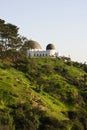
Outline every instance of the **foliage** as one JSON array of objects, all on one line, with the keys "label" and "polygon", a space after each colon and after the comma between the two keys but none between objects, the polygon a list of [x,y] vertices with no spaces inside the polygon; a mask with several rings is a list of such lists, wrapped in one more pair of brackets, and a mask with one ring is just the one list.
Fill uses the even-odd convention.
[{"label": "foliage", "polygon": [[[5,52],[6,54],[1,53],[3,54],[2,55],[0,59],[0,119],[1,125],[0,123],[0,128],[8,130],[28,130],[26,129],[33,130],[86,130],[87,128],[87,102],[86,104],[87,98],[87,74],[83,67],[84,65],[79,66],[74,65],[74,62],[68,64],[61,59],[55,58],[31,58],[27,59],[27,57],[23,53],[12,50],[13,51],[9,50]],[[4,61],[3,59],[4,56]]]},{"label": "foliage", "polygon": [[19,35],[18,32],[19,28],[17,26],[10,23],[5,23],[5,21],[1,19],[0,20],[0,52],[3,51],[5,51],[9,49],[18,49],[23,45],[26,40],[27,42],[27,38],[24,37]]}]

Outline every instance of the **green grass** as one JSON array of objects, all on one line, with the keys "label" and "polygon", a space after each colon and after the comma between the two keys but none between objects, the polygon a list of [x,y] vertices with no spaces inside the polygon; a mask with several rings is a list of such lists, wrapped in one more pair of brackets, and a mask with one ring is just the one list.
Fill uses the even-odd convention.
[{"label": "green grass", "polygon": [[[13,63],[8,63],[8,61],[4,61],[4,63],[0,62],[0,111],[2,115],[4,114],[4,120],[7,120],[7,117],[4,113],[7,113],[8,110],[9,118],[7,122],[8,125],[12,125],[11,130],[14,126],[16,130],[20,130],[21,128],[20,123],[21,122],[21,118],[26,122],[22,128],[25,130],[23,127],[26,127],[26,130],[27,130],[27,126],[29,122],[30,123],[32,127],[33,124],[35,128],[34,130],[36,130],[36,126],[34,123],[36,119],[38,123],[38,127],[40,127],[40,124],[45,125],[47,125],[43,123],[43,120],[45,120],[48,116],[50,121],[54,119],[55,119],[59,122],[61,130],[63,129],[72,130],[73,124],[74,126],[73,120],[73,116],[75,116],[79,123],[80,118],[83,118],[81,115],[81,111],[82,111],[86,114],[87,105],[86,100],[86,92],[83,91],[82,87],[85,87],[86,81],[84,82],[83,76],[87,73],[81,68],[78,68],[73,65],[70,66],[66,64],[63,60],[60,60],[52,58],[30,58],[32,59],[28,59],[28,64],[24,63],[23,64],[19,63],[18,62],[18,66]],[[27,71],[23,69],[20,66],[28,68],[27,69]],[[69,111],[72,114],[76,113],[75,115],[68,115]],[[0,116],[0,120],[2,120],[3,116]],[[15,121],[19,119],[20,121],[19,123]],[[4,125],[6,124],[1,121],[3,126]],[[76,84],[74,84],[74,80],[76,80]],[[77,83],[81,84],[81,86],[80,87]],[[65,125],[67,121],[68,125]],[[81,125],[86,125],[86,123],[85,123]],[[52,123],[52,127],[55,127]],[[44,119],[41,121],[40,118]],[[79,116],[78,112],[80,112]],[[13,123],[11,122],[15,122],[15,124]],[[38,90],[39,87],[39,92]],[[20,114],[21,111],[21,116]]]}]

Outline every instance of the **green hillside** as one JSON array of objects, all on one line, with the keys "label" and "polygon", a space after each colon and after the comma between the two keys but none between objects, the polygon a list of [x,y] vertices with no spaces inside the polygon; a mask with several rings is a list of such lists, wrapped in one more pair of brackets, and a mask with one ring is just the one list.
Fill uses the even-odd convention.
[{"label": "green hillside", "polygon": [[69,61],[65,62],[62,58],[28,58],[30,59],[18,57],[20,58],[14,60],[14,56],[12,61],[10,58],[8,58],[4,60],[0,60],[0,130],[87,130],[87,65],[76,62]]}]

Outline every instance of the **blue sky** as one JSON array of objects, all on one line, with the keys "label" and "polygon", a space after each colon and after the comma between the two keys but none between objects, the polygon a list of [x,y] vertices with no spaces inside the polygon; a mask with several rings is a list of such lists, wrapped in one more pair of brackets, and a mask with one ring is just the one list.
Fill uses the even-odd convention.
[{"label": "blue sky", "polygon": [[52,43],[55,45],[56,49],[59,53],[59,55],[61,55],[70,56],[72,59],[73,60],[82,62],[87,61],[87,0],[13,0],[0,0],[0,18],[3,19],[8,23],[8,22],[16,25],[20,28],[19,31],[20,34],[27,37],[28,39],[32,39],[38,41],[42,46],[44,50],[45,48],[48,43]]}]

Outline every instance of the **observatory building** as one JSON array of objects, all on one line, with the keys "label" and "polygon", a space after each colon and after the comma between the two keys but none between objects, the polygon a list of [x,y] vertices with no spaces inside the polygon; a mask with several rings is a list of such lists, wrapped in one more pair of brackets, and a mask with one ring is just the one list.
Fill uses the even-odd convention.
[{"label": "observatory building", "polygon": [[49,44],[46,46],[46,50],[43,50],[41,46],[38,42],[31,40],[30,40],[26,43],[27,51],[27,56],[31,57],[35,57],[33,56],[37,57],[44,56],[42,57],[46,56],[57,57],[58,56],[58,52],[56,52],[55,47],[53,44]]}]

